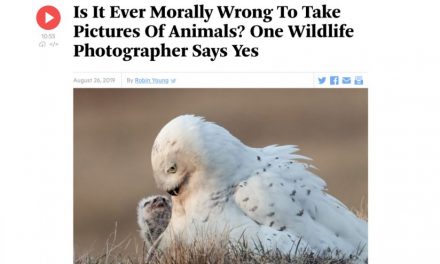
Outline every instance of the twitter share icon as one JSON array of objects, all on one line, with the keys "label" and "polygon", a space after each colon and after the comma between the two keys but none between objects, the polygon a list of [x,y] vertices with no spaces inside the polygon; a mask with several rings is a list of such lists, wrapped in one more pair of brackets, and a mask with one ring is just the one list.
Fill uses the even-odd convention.
[{"label": "twitter share icon", "polygon": [[326,77],[318,77],[318,80],[319,84],[324,84],[326,80]]}]

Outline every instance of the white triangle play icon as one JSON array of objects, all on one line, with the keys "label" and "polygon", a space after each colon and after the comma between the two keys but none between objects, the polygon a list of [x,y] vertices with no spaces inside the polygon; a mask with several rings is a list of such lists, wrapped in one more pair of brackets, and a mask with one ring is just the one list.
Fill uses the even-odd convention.
[{"label": "white triangle play icon", "polygon": [[45,16],[45,22],[46,24],[52,20],[54,19],[54,17],[48,13],[46,11]]}]

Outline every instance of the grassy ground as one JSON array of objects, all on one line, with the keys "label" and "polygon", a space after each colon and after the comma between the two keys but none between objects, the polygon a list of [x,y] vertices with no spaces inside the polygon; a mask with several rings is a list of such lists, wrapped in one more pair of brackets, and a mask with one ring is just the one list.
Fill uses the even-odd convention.
[{"label": "grassy ground", "polygon": [[[353,259],[334,253],[330,253],[323,256],[318,256],[309,252],[300,252],[293,256],[288,256],[276,251],[270,252],[262,250],[255,252],[241,245],[232,247],[205,244],[204,246],[189,246],[177,245],[167,252],[159,254],[152,259],[150,263],[177,264],[187,264],[224,263],[242,263],[246,264],[257,263],[284,263],[307,264],[344,264],[353,263]],[[80,257],[75,260],[75,264],[144,264],[145,253],[132,256],[128,256],[115,248],[98,256],[93,256],[87,255]]]},{"label": "grassy ground", "polygon": [[[336,252],[329,252],[317,255],[307,251],[301,252],[296,252],[294,248],[289,256],[278,251],[267,251],[261,247],[257,251],[253,250],[247,245],[243,243],[232,245],[225,240],[208,240],[203,240],[203,242],[197,242],[191,245],[186,245],[179,243],[172,245],[170,249],[165,252],[156,252],[148,263],[179,264],[231,263],[242,263],[246,264],[261,263],[277,263],[281,264],[285,263],[304,264],[345,264],[354,263],[354,259],[349,256],[345,256]],[[126,239],[116,244],[116,231],[109,240],[102,254],[96,255],[86,254],[75,259],[75,264],[145,264],[145,261],[148,249],[143,245],[133,245],[132,241],[136,241],[136,239]],[[130,246],[134,246],[136,254],[128,255],[125,253]]]},{"label": "grassy ground", "polygon": [[[185,245],[180,243],[176,243],[166,252],[158,252],[148,264],[205,264],[222,263],[233,264],[237,263],[250,264],[258,263],[267,264],[282,264],[286,263],[301,264],[346,264],[355,263],[355,259],[333,252],[318,255],[310,252],[297,252],[293,249],[292,254],[286,255],[276,251],[267,251],[261,247],[256,251],[250,249],[249,245],[242,243],[236,245],[232,245],[225,239],[208,239],[204,238],[202,242],[197,242],[191,245]],[[75,264],[146,264],[145,261],[148,249],[145,245],[136,243],[137,239],[128,237],[120,241],[117,238],[117,225],[114,232],[109,237],[105,246],[101,254],[76,256],[75,260]],[[358,217],[367,221],[368,217],[367,202],[363,199],[359,208],[353,210]],[[130,255],[126,253],[129,247],[134,247],[134,254]]]}]

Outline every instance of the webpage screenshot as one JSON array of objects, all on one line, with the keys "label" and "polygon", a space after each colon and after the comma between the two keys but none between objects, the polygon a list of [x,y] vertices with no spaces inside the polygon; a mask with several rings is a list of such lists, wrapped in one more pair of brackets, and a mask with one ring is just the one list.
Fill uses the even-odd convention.
[{"label": "webpage screenshot", "polygon": [[349,18],[357,7],[343,9],[334,4],[250,3],[185,3],[165,5],[161,2],[98,6],[85,3],[74,6],[73,56],[76,67],[72,77],[73,97],[73,227],[74,262],[89,263],[105,256],[107,261],[129,261],[163,263],[239,263],[245,260],[256,263],[315,262],[368,263],[368,72],[360,57],[364,49],[362,27]]},{"label": "webpage screenshot", "polygon": [[[417,253],[423,241],[429,253],[438,251],[432,231],[438,219],[431,204],[438,184],[432,177],[438,148],[431,144],[438,135],[436,98],[421,90],[417,93],[392,85],[412,78],[396,72],[411,65],[412,72],[431,72],[437,55],[421,48],[417,58],[400,51],[407,39],[396,33],[413,32],[411,27],[399,27],[397,20],[389,19],[394,31],[379,27],[386,6],[373,8],[374,4],[348,1],[251,1],[237,0],[211,1],[169,0],[91,1],[80,0],[72,2],[40,1],[29,9],[31,29],[27,43],[8,43],[18,48],[25,44],[20,57],[27,58],[32,54],[38,59],[7,65],[23,74],[16,77],[4,76],[22,88],[15,90],[18,102],[6,93],[2,97],[7,128],[4,145],[11,149],[7,155],[18,158],[16,163],[5,162],[8,169],[3,178],[14,183],[15,189],[1,183],[2,205],[9,217],[2,217],[0,238],[2,251],[12,245],[18,245],[0,256],[3,263],[60,263],[92,264],[201,263],[413,263],[421,257],[431,259],[429,255]],[[414,89],[425,89],[424,78],[413,84]],[[411,63],[417,60],[427,62],[418,68]],[[6,177],[17,171],[26,177]],[[425,41],[425,46],[435,46],[434,41]],[[386,72],[385,82],[377,77]]]}]

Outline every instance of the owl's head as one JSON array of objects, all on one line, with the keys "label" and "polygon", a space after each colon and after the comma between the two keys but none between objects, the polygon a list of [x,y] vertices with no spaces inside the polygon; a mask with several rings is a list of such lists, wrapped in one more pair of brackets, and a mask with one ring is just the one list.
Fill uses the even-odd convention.
[{"label": "owl's head", "polygon": [[195,191],[201,188],[209,188],[210,185],[217,186],[219,181],[223,181],[223,184],[227,184],[227,179],[222,179],[226,176],[240,165],[240,153],[236,153],[244,150],[244,145],[227,131],[223,128],[213,123],[205,121],[203,118],[191,115],[183,115],[173,119],[161,129],[155,141],[152,150],[151,158],[155,181],[160,189],[166,191],[173,196],[179,196],[190,190]]}]

